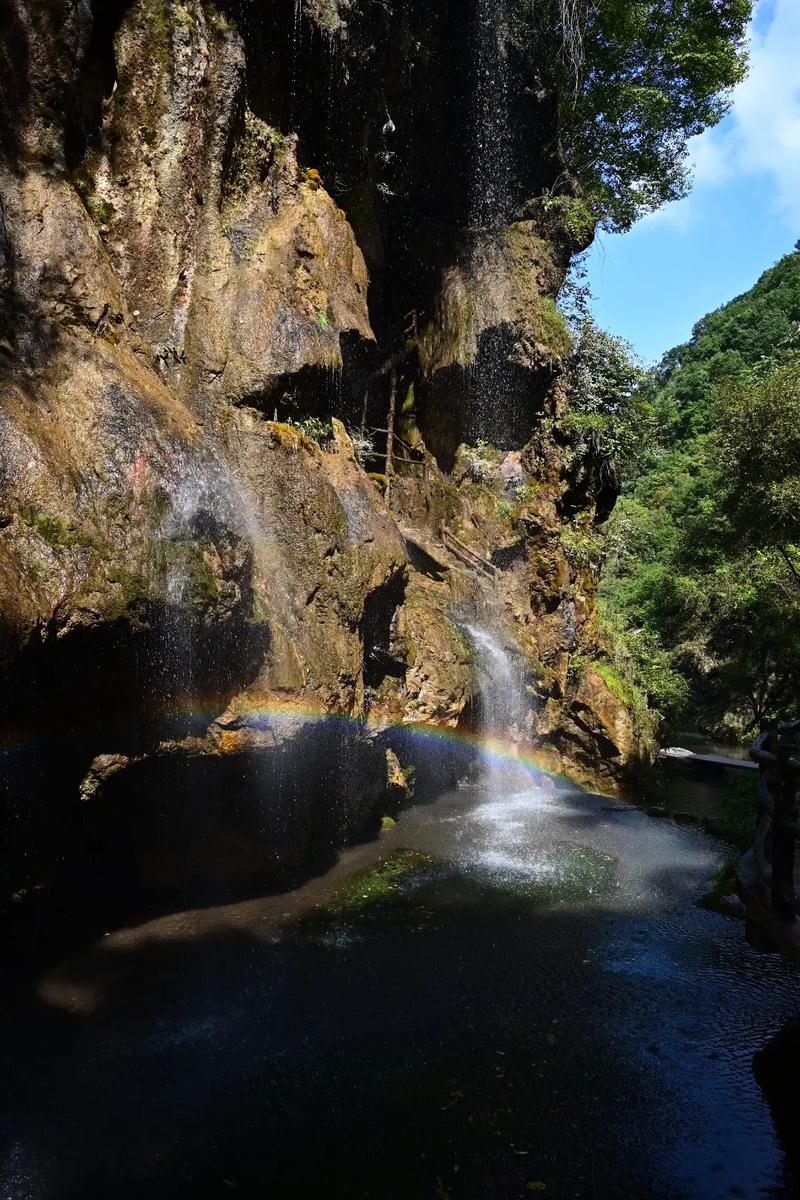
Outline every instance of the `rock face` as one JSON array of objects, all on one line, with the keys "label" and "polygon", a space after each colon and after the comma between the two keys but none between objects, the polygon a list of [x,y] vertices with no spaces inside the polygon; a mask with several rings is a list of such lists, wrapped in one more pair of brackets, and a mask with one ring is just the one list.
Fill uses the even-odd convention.
[{"label": "rock face", "polygon": [[[0,639],[5,898],[50,888],[94,902],[126,891],[180,899],[245,887],[282,886],[371,828],[405,790],[387,731],[414,723],[453,728],[472,719],[475,684],[471,652],[458,623],[465,613],[488,612],[521,658],[531,698],[526,734],[542,739],[548,762],[615,787],[637,750],[629,719],[600,676],[574,668],[594,639],[593,573],[570,559],[564,521],[592,526],[596,501],[590,464],[577,471],[557,422],[567,403],[562,370],[570,339],[553,302],[576,244],[575,221],[560,222],[534,198],[562,172],[545,103],[521,185],[532,198],[491,230],[469,234],[469,203],[446,180],[470,175],[458,137],[471,115],[430,64],[445,44],[467,70],[470,52],[457,11],[305,1],[298,26],[286,6],[202,0],[5,0],[0,34],[0,308]],[[396,419],[391,461],[383,454],[389,408]],[[329,112],[320,109],[320,79],[328,80]],[[528,139],[537,123],[530,112],[519,125]]]}]

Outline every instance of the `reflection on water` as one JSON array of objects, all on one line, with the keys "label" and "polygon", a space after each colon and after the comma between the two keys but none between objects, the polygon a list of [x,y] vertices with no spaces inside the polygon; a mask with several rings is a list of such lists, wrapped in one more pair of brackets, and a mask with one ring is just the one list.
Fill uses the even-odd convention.
[{"label": "reflection on water", "polygon": [[[0,1194],[17,1200],[110,1197],[374,1197],[379,1200],[525,1196],[718,1199],[791,1195],[769,1114],[752,1076],[751,1057],[797,1007],[797,974],[786,964],[748,949],[740,925],[694,904],[722,858],[720,846],[702,833],[540,779],[521,788],[518,777],[510,791],[494,794],[491,781],[405,813],[379,846],[352,851],[335,874],[286,896],[166,919],[106,938],[93,952],[48,974],[41,987],[42,1004],[5,1032],[10,1101],[1,1120],[6,1152]],[[331,904],[346,876],[404,847],[429,856],[361,910]]]}]

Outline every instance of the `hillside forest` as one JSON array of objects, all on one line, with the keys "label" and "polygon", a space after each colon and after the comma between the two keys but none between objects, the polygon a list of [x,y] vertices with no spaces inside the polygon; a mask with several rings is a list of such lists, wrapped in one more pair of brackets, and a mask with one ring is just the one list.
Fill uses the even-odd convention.
[{"label": "hillside forest", "polygon": [[604,447],[608,472],[621,475],[622,494],[605,526],[599,610],[608,649],[607,673],[652,729],[696,728],[711,736],[743,741],[766,720],[796,715],[800,675],[800,244],[765,273],[750,290],[698,321],[688,342],[669,351],[655,369],[643,373],[620,343],[584,320],[574,369],[591,381],[582,387],[585,426]]}]

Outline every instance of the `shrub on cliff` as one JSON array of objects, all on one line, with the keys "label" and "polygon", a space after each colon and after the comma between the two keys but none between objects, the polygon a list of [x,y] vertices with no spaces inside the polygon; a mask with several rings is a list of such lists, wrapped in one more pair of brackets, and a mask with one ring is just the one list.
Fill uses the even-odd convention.
[{"label": "shrub on cliff", "polygon": [[630,346],[621,339],[601,329],[587,313],[579,313],[577,320],[573,352],[568,362],[570,408],[564,419],[564,427],[571,434],[578,453],[592,452],[603,466],[603,470],[613,482],[630,474],[641,452],[652,422],[652,411],[642,387],[645,375]]}]

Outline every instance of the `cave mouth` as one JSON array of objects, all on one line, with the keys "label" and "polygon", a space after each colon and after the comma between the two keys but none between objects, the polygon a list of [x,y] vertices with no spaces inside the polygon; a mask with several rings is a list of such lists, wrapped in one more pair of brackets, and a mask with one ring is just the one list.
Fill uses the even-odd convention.
[{"label": "cave mouth", "polygon": [[[475,180],[480,158],[484,177],[498,158],[502,159],[503,190],[491,219],[497,227],[523,213],[528,203],[555,185],[565,170],[558,147],[559,118],[554,94],[541,87],[541,70],[503,29],[496,31],[502,45],[502,112],[494,110],[495,73],[479,88],[475,76],[491,67],[483,59],[482,2],[408,0],[403,5],[317,3],[238,0],[221,0],[222,11],[233,20],[245,46],[247,102],[256,115],[284,133],[297,133],[300,163],[319,171],[326,189],[347,214],[370,270],[370,317],[381,345],[390,344],[405,315],[414,309],[424,321],[433,310],[442,270],[457,260],[464,241],[477,236],[476,222],[481,211]],[[483,138],[475,136],[477,120],[494,122]]]},{"label": "cave mouth", "polygon": [[265,390],[244,395],[237,402],[239,406],[255,409],[268,419],[295,424],[302,428],[305,422],[320,423],[318,428],[311,424],[313,436],[323,435],[322,424],[333,417],[341,421],[350,432],[360,429],[365,419],[371,393],[374,389],[378,351],[375,343],[352,331],[347,331],[338,336],[342,364],[327,366],[314,363],[303,366],[298,370],[275,376]]}]

